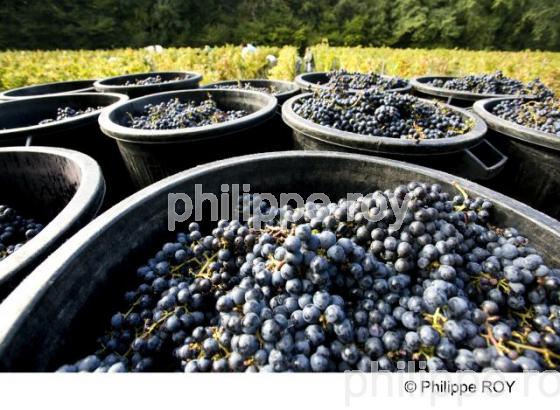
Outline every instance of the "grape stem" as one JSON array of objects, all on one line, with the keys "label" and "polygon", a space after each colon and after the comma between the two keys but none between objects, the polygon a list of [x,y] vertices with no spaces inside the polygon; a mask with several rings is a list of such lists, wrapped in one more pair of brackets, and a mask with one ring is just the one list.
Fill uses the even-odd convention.
[{"label": "grape stem", "polygon": [[[469,197],[466,191],[455,181],[453,181],[452,184],[461,194],[463,196],[464,200],[465,201],[469,199]],[[466,205],[464,203],[463,205],[457,206],[455,207],[455,211],[460,212],[465,210],[466,209]]]}]

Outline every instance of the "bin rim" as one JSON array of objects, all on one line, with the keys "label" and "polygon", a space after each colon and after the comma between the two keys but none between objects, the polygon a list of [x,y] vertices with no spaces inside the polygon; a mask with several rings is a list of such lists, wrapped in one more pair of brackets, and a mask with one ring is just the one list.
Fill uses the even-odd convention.
[{"label": "bin rim", "polygon": [[107,97],[117,99],[110,104],[92,112],[73,117],[58,121],[53,121],[46,124],[39,124],[14,128],[0,129],[0,142],[5,136],[7,138],[19,135],[28,135],[33,136],[39,133],[49,133],[58,131],[60,129],[80,125],[98,117],[103,111],[121,102],[127,101],[129,97],[123,94],[113,93],[81,92],[83,93],[66,93],[58,95],[49,95],[25,98],[3,102],[0,106],[0,110],[10,106],[10,104],[15,105],[19,104],[23,106],[31,102],[42,100],[55,101],[60,100],[61,104],[68,99],[72,99],[89,97],[102,98]]},{"label": "bin rim", "polygon": [[[303,73],[296,76],[294,82],[303,90],[309,91],[318,90],[324,90],[329,88],[324,84],[313,83],[304,78],[311,75],[322,75],[327,76],[331,71],[317,71],[313,72]],[[379,74],[382,78],[389,79],[399,79],[404,81],[408,84],[402,87],[394,88],[382,91],[380,92],[401,93],[405,93],[413,89],[410,80],[401,78],[395,76],[391,76],[383,74]],[[355,92],[362,92],[366,90],[361,89],[351,89],[348,91]],[[365,72],[361,72],[361,74],[368,74]]]},{"label": "bin rim", "polygon": [[[174,142],[185,142],[217,137],[229,134],[245,128],[251,128],[271,118],[275,113],[278,102],[277,97],[261,92],[248,90],[206,88],[199,88],[187,90],[177,90],[151,94],[121,102],[102,112],[98,119],[102,133],[118,141],[142,144],[166,144]],[[155,130],[137,129],[121,125],[112,120],[111,116],[117,111],[128,105],[147,103],[153,99],[162,99],[199,94],[203,93],[210,94],[244,94],[248,97],[257,97],[263,100],[263,106],[254,112],[240,118],[210,125],[195,127],[164,130]]]},{"label": "bin rim", "polygon": [[[476,93],[467,91],[455,90],[439,87],[437,87],[427,84],[427,82],[439,79],[444,80],[452,80],[462,77],[458,76],[430,75],[432,76],[418,76],[411,79],[410,82],[411,86],[416,90],[429,95],[448,98],[469,101],[477,101],[482,99],[495,98],[515,97],[515,95],[508,94]],[[524,98],[537,98],[533,95],[525,95]]]},{"label": "bin rim", "polygon": [[53,219],[49,221],[39,233],[15,252],[0,262],[0,284],[7,282],[20,271],[25,268],[25,265],[39,253],[55,245],[61,232],[66,231],[81,218],[83,209],[94,207],[94,216],[101,207],[105,191],[105,183],[101,169],[97,162],[87,155],[77,151],[61,148],[34,146],[32,147],[10,147],[0,148],[0,155],[14,153],[32,153],[52,155],[67,159],[78,166],[81,179],[73,196],[63,209]]},{"label": "bin rim", "polygon": [[298,92],[301,90],[298,84],[292,81],[272,79],[260,78],[250,78],[248,79],[239,79],[218,81],[203,85],[201,88],[215,88],[219,89],[220,86],[227,85],[233,85],[247,83],[258,82],[275,84],[280,84],[290,89],[277,93],[271,94],[278,98],[286,97]]},{"label": "bin rim", "polygon": [[[386,153],[406,155],[425,155],[429,149],[432,154],[445,154],[462,151],[479,143],[487,132],[487,127],[484,121],[477,115],[465,109],[420,98],[418,100],[431,105],[439,104],[450,110],[455,111],[474,121],[473,129],[464,134],[456,137],[437,139],[427,139],[420,141],[376,136],[364,135],[341,130],[317,124],[298,115],[293,109],[293,104],[298,100],[310,97],[314,93],[306,93],[291,98],[282,106],[282,115],[285,122],[293,129],[310,137],[336,145],[358,149],[363,152]],[[408,151],[399,151],[408,147]],[[412,152],[415,147],[417,152]],[[441,152],[436,152],[439,147]]]},{"label": "bin rim", "polygon": [[[98,79],[85,79],[81,80],[73,80],[53,82],[41,83],[28,85],[7,90],[0,93],[0,101],[9,101],[25,99],[30,98],[52,96],[57,96],[62,95],[79,93],[86,92],[94,92],[95,90],[93,84]],[[11,94],[22,90],[45,86],[45,87],[62,84],[83,83],[89,83],[91,84],[87,87],[69,91],[41,94],[35,94],[22,96],[12,95]]]},{"label": "bin rim", "polygon": [[491,109],[503,101],[521,99],[527,99],[522,97],[508,97],[506,98],[500,98],[486,99],[476,102],[473,107],[474,111],[487,123],[489,128],[512,138],[526,142],[530,144],[548,148],[556,151],[560,151],[560,137],[550,133],[546,133],[526,126],[517,124],[511,121],[502,118],[492,113]]},{"label": "bin rim", "polygon": [[[96,90],[103,93],[108,92],[124,92],[127,90],[139,90],[151,87],[155,89],[164,85],[171,84],[178,84],[183,82],[186,84],[191,84],[200,82],[203,77],[200,73],[189,71],[156,71],[152,72],[145,72],[117,75],[96,80],[93,85]],[[125,85],[126,80],[142,76],[148,77],[151,76],[161,75],[162,74],[166,74],[181,76],[185,76],[185,78],[153,84],[137,84]],[[123,84],[111,84],[114,80],[123,80]]]}]

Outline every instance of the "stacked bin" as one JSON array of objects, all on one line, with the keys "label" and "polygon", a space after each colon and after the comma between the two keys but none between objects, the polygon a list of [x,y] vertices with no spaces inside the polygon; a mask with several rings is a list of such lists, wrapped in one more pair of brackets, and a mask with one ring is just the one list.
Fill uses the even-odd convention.
[{"label": "stacked bin", "polygon": [[489,128],[488,139],[510,158],[502,174],[491,183],[491,187],[530,205],[550,215],[556,219],[560,219],[560,137],[516,124],[492,114],[492,109],[501,102],[505,100],[503,97],[476,102],[474,106],[474,111],[485,120]]},{"label": "stacked bin", "polygon": [[[131,177],[136,187],[141,188],[182,170],[211,161],[237,155],[268,151],[275,143],[275,134],[271,132],[270,127],[276,116],[277,99],[273,96],[259,92],[244,90],[201,89],[197,90],[176,91],[151,95],[122,103],[103,113],[99,120],[103,132],[117,142]],[[223,110],[246,110],[250,115],[230,121],[199,127],[164,130],[134,129],[129,126],[130,117],[142,113],[146,104],[158,104],[176,98],[183,102],[191,101],[199,103],[211,97]]]},{"label": "stacked bin", "polygon": [[[83,93],[52,95],[29,98],[6,102],[0,105],[0,126],[5,129],[0,130],[0,146],[48,146],[72,149],[87,154],[93,158],[100,164],[107,182],[107,194],[105,207],[112,205],[132,193],[132,186],[116,143],[102,134],[98,124],[98,117],[103,109],[110,109],[111,105],[128,99],[125,95],[108,93],[109,94]],[[41,120],[57,118],[57,108],[70,107],[74,109],[81,109],[103,107],[92,112],[63,120],[40,124]]]},{"label": "stacked bin", "polygon": [[28,274],[65,240],[95,217],[101,205],[105,192],[104,179],[97,163],[87,156],[75,151],[52,148],[15,148],[0,148],[0,182],[2,203],[12,206],[26,215],[32,216],[45,225],[42,231],[14,253],[0,261],[0,301]]},{"label": "stacked bin", "polygon": [[274,143],[270,145],[269,150],[283,150],[292,148],[291,129],[286,125],[282,119],[282,106],[286,101],[300,93],[300,87],[293,82],[275,80],[255,79],[249,80],[239,80],[223,81],[205,85],[204,88],[238,87],[242,89],[246,86],[271,89],[273,88],[277,91],[271,94],[278,100],[277,113],[274,121],[270,125],[270,129],[273,136]]},{"label": "stacked bin", "polygon": [[26,98],[50,95],[62,95],[70,93],[90,92],[94,92],[95,90],[93,86],[95,80],[78,80],[74,81],[58,82],[41,84],[12,89],[0,93],[0,101],[11,101]]},{"label": "stacked bin", "polygon": [[447,106],[448,109],[456,112],[471,121],[475,126],[466,134],[452,138],[416,141],[410,140],[355,134],[316,124],[297,115],[292,107],[302,99],[308,98],[310,94],[293,97],[283,105],[283,119],[293,130],[294,145],[297,149],[339,151],[381,156],[405,161],[434,168],[475,180],[487,180],[495,177],[505,165],[507,158],[484,139],[487,129],[486,125],[480,118],[469,111],[457,107]]},{"label": "stacked bin", "polygon": [[[220,195],[222,184],[251,184],[251,192],[267,192],[277,195],[284,192],[294,192],[304,196],[318,192],[325,193],[333,200],[352,192],[368,193],[414,180],[440,184],[444,190],[453,191],[455,181],[471,196],[486,198],[494,203],[495,223],[501,226],[516,226],[522,229],[534,246],[542,252],[548,263],[559,265],[560,223],[516,201],[466,180],[459,179],[454,176],[422,167],[385,159],[343,153],[281,152],[234,158],[188,170],[144,189],[110,210],[82,230],[56,252],[25,281],[0,308],[0,370],[50,371],[65,363],[69,363],[89,353],[96,336],[102,333],[111,314],[118,308],[123,292],[134,278],[136,267],[161,243],[173,237],[168,228],[168,194],[180,192],[193,196],[197,185],[202,184],[205,192]],[[51,323],[46,329],[43,323]]]}]

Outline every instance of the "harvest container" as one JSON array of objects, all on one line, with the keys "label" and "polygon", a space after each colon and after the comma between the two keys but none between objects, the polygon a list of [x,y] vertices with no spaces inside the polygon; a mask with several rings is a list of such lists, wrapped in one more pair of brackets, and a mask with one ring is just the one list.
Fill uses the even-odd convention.
[{"label": "harvest container", "polygon": [[126,95],[116,94],[80,93],[52,96],[36,97],[7,102],[0,105],[0,146],[14,146],[35,145],[67,148],[82,152],[92,157],[100,164],[107,182],[107,195],[106,202],[111,205],[129,195],[132,191],[132,186],[122,159],[115,142],[103,135],[99,128],[98,119],[101,109],[90,113],[59,121],[55,121],[45,124],[39,125],[40,121],[50,118],[56,118],[58,108],[69,106],[76,109],[82,109],[101,106],[106,107],[128,99]]},{"label": "harvest container", "polygon": [[385,189],[413,180],[441,184],[444,190],[455,192],[453,182],[458,183],[469,195],[483,197],[494,202],[495,223],[500,226],[515,226],[531,240],[549,262],[558,265],[560,261],[560,222],[505,196],[473,183],[438,171],[386,159],[350,154],[323,152],[280,152],[234,158],[206,165],[180,173],[150,186],[120,203],[99,217],[72,238],[29,276],[0,307],[0,370],[25,371],[51,371],[66,363],[71,363],[95,350],[95,340],[106,328],[112,313],[117,310],[123,294],[134,280],[136,268],[143,263],[167,240],[176,235],[168,230],[168,193],[182,193],[194,196],[195,184],[202,184],[202,192],[220,195],[222,184],[250,184],[250,192],[278,194],[283,193],[299,193],[305,197],[313,193],[325,193],[334,201],[351,193],[369,193],[378,188]]},{"label": "harvest container", "polygon": [[[454,90],[433,86],[427,83],[437,80],[442,80],[446,81],[455,79],[459,77],[447,76],[424,76],[413,78],[410,82],[415,91],[422,97],[436,98],[447,102],[447,104],[463,107],[471,107],[473,103],[479,100],[493,98],[497,98],[512,97],[509,95],[476,93],[465,91]],[[533,96],[526,96],[533,99]]]},{"label": "harvest container", "polygon": [[279,91],[273,94],[278,99],[277,114],[275,119],[271,124],[269,128],[270,132],[273,133],[273,138],[281,143],[276,145],[276,149],[292,149],[291,129],[285,124],[282,118],[281,108],[284,102],[300,93],[300,89],[298,85],[293,82],[277,80],[255,79],[253,80],[241,80],[223,81],[206,85],[203,88],[219,88],[223,86],[243,86],[245,83],[255,87],[274,87]]},{"label": "harvest container", "polygon": [[[259,92],[245,90],[199,89],[198,90],[176,91],[151,95],[121,103],[103,113],[99,119],[102,131],[116,140],[135,186],[141,188],[179,171],[204,163],[237,155],[277,150],[285,143],[284,139],[279,139],[270,127],[274,120],[277,101],[275,97]],[[130,116],[142,113],[146,104],[157,104],[177,97],[182,102],[190,101],[201,102],[211,98],[224,110],[245,110],[250,114],[238,119],[207,126],[167,130],[154,130],[134,129],[128,126]]]},{"label": "harvest container", "polygon": [[[197,89],[202,78],[202,75],[192,72],[152,72],[148,73],[143,73],[124,75],[97,80],[94,84],[95,89],[99,92],[105,93],[106,92],[119,93],[127,95],[131,98],[136,98],[142,96],[169,91],[178,90]],[[141,85],[126,85],[127,82],[134,82],[158,75],[165,81],[159,84]]]},{"label": "harvest container", "polygon": [[0,93],[0,101],[5,100],[16,100],[24,98],[52,95],[63,95],[68,93],[91,92],[95,91],[93,84],[95,80],[78,80],[74,81],[57,82],[34,85],[8,90]]},{"label": "harvest container", "polygon": [[339,130],[329,127],[319,125],[296,114],[293,109],[294,103],[311,94],[304,94],[293,98],[287,101],[282,108],[284,121],[293,129],[293,138],[296,149],[338,151],[376,155],[404,161],[437,169],[475,180],[487,180],[495,177],[502,169],[507,161],[505,156],[484,139],[487,129],[486,124],[479,117],[468,111],[456,107],[445,106],[449,109],[459,113],[473,122],[473,128],[466,134],[452,138],[438,139],[427,139],[420,142],[395,138],[366,136]]},{"label": "harvest container", "polygon": [[66,239],[95,217],[103,200],[105,185],[101,171],[97,163],[89,157],[78,152],[63,149],[40,147],[0,148],[0,203],[14,207],[26,217],[33,218],[46,226],[40,233],[11,255],[0,261],[0,301],[28,274]]},{"label": "harvest container", "polygon": [[[298,75],[295,79],[296,84],[304,91],[317,91],[323,89],[327,89],[326,83],[328,82],[328,72],[314,72],[310,73],[306,73]],[[385,92],[392,92],[407,93],[411,91],[412,87],[408,81],[406,86],[390,89]],[[393,77],[383,75],[382,77],[388,79],[393,79]]]},{"label": "harvest container", "polygon": [[273,94],[277,99],[280,107],[285,101],[300,93],[300,87],[295,82],[277,80],[259,79],[248,79],[246,80],[236,80],[222,81],[204,85],[204,88],[216,88],[236,86],[242,87],[247,84],[254,87],[266,88],[275,87],[277,92]]},{"label": "harvest container", "polygon": [[560,137],[513,123],[492,114],[492,109],[502,101],[514,98],[510,97],[485,100],[475,103],[474,108],[475,112],[485,120],[489,128],[488,139],[510,158],[501,175],[490,185],[495,189],[526,203],[556,218],[560,218]]}]

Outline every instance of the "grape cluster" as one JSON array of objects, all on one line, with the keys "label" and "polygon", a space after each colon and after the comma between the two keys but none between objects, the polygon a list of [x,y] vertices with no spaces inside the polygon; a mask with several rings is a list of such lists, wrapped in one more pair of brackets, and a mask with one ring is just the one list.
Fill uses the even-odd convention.
[{"label": "grape cluster", "polygon": [[506,77],[500,70],[495,73],[482,75],[471,75],[448,80],[436,79],[426,84],[431,85],[435,87],[481,94],[523,95],[532,95],[541,98],[551,97],[555,94],[538,79],[536,79],[526,84],[520,81]]},{"label": "grape cluster", "polygon": [[492,113],[504,119],[520,125],[535,129],[539,131],[555,135],[560,137],[560,99],[548,98],[541,101],[526,101],[522,99],[515,99],[505,100],[493,107]]},{"label": "grape cluster", "polygon": [[222,89],[228,89],[247,90],[256,91],[266,93],[271,95],[275,95],[280,93],[280,91],[277,87],[273,85],[269,86],[255,86],[250,83],[243,83],[239,82],[238,84],[234,85],[217,85],[217,88]]},{"label": "grape cluster", "polygon": [[[377,191],[354,200],[343,199],[331,204],[308,203],[302,208],[275,209],[253,196],[252,206],[277,216],[262,227],[252,216],[247,222],[220,220],[209,235],[203,235],[198,224],[192,223],[136,271],[140,284],[124,294],[123,309],[112,316],[109,331],[100,338],[100,349],[73,364],[63,365],[58,371],[67,372],[183,371],[188,372],[332,372],[350,370],[396,370],[401,363],[425,364],[428,370],[497,370],[508,371],[560,369],[560,270],[548,267],[541,256],[515,228],[501,229],[491,225],[493,203],[480,198],[470,198],[458,184],[456,196],[443,191],[441,185],[411,182],[391,190]],[[394,226],[397,217],[386,205],[389,200],[401,204],[408,201],[402,225]]]},{"label": "grape cluster", "polygon": [[328,81],[326,84],[328,88],[347,90],[366,90],[380,92],[398,88],[402,88],[408,85],[408,81],[398,78],[394,78],[384,77],[375,73],[370,73],[350,72],[343,70],[338,70],[327,73]]},{"label": "grape cluster", "polygon": [[0,261],[7,257],[19,249],[28,241],[34,237],[43,229],[43,225],[40,224],[33,219],[27,219],[23,217],[14,209],[5,205],[0,205]]},{"label": "grape cluster", "polygon": [[473,126],[472,122],[466,119],[460,114],[436,103],[426,103],[410,95],[391,93],[373,93],[368,91],[356,93],[333,90],[325,90],[308,97],[301,99],[294,103],[293,108],[294,112],[300,116],[317,124],[345,131],[364,135],[415,140],[448,138],[462,135],[469,131]]},{"label": "grape cluster", "polygon": [[105,107],[101,106],[96,107],[88,107],[84,109],[80,109],[69,107],[58,107],[57,112],[56,118],[51,118],[45,119],[39,122],[39,126],[40,125],[48,124],[53,122],[60,121],[76,117],[82,115],[91,113],[104,108]]},{"label": "grape cluster", "polygon": [[142,86],[162,84],[182,80],[182,77],[176,77],[168,80],[164,80],[159,74],[154,76],[150,76],[145,78],[140,78],[132,80],[128,80],[123,84],[126,86]]},{"label": "grape cluster", "polygon": [[181,102],[177,97],[158,104],[149,104],[144,107],[144,112],[140,115],[135,115],[129,114],[129,121],[128,126],[137,129],[160,130],[176,129],[197,127],[216,124],[240,118],[249,114],[243,110],[221,110],[213,99],[208,99],[199,103],[193,101]]}]

